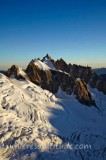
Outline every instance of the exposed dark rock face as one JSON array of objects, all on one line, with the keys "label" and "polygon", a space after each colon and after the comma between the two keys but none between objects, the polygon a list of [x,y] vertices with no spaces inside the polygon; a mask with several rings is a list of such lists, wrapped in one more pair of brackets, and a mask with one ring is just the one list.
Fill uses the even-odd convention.
[{"label": "exposed dark rock face", "polygon": [[5,75],[9,77],[12,76],[13,76],[17,79],[26,79],[30,80],[28,76],[25,72],[26,71],[24,71],[20,68],[17,67],[19,66],[13,65],[12,67],[7,70],[9,71],[4,72]]},{"label": "exposed dark rock face", "polygon": [[96,88],[100,91],[102,91],[105,95],[106,93],[106,81],[104,76],[99,76],[95,73],[93,73],[91,79],[90,78],[89,83],[92,88]]},{"label": "exposed dark rock face", "polygon": [[68,64],[62,59],[58,60],[53,62],[55,67],[57,70],[61,70],[61,71],[69,73],[74,80],[77,78],[81,78],[83,80],[93,88],[97,88],[98,90],[104,92],[102,93],[106,94],[106,76],[99,76],[91,69],[93,68],[86,66],[88,67],[72,64],[74,65]]},{"label": "exposed dark rock face", "polygon": [[106,81],[100,80],[98,80],[96,84],[96,88],[100,91],[102,91],[105,95],[106,93]]},{"label": "exposed dark rock face", "polygon": [[74,64],[71,68],[70,73],[72,76],[72,77],[76,79],[76,78],[80,78],[83,79],[87,84],[89,80],[92,75],[92,71],[91,67],[89,67],[79,66]]},{"label": "exposed dark rock face", "polygon": [[76,80],[75,90],[74,91],[75,95],[77,95],[77,99],[80,100],[78,101],[89,106],[94,105],[96,105],[94,100],[92,99],[92,95],[91,94],[88,90],[85,82],[80,80],[79,78],[78,80]]},{"label": "exposed dark rock face", "polygon": [[63,72],[58,71],[54,71],[52,70],[51,72],[53,76],[54,74],[53,79],[55,79],[58,83],[59,87],[65,92],[70,95],[71,94],[72,94],[74,88],[75,82],[73,78],[68,74]]},{"label": "exposed dark rock face", "polygon": [[41,79],[42,79],[41,86],[43,89],[46,89],[53,93],[56,93],[58,91],[59,87],[58,80],[57,82],[55,78],[53,78],[53,76],[50,70],[45,70],[47,71],[41,71],[42,74]]},{"label": "exposed dark rock face", "polygon": [[54,65],[57,70],[60,70],[65,72],[70,73],[70,70],[72,65],[70,64],[68,65],[61,57],[61,59],[54,62]]},{"label": "exposed dark rock face", "polygon": [[31,61],[28,66],[26,70],[26,72],[30,78],[30,80],[34,83],[38,85],[40,85],[41,81],[41,74],[40,69],[36,66],[35,66],[33,61]]},{"label": "exposed dark rock face", "polygon": [[58,83],[54,78],[53,80],[53,75],[52,75],[50,70],[43,70],[39,69],[39,67],[35,65],[33,61],[31,62],[30,62],[26,70],[26,71],[32,82],[38,85],[39,85],[44,89],[46,89],[53,93],[56,93],[58,90]]},{"label": "exposed dark rock face", "polygon": [[62,59],[56,61],[55,60],[54,65],[57,70],[59,70],[69,73],[71,76],[72,77],[75,79],[79,77],[79,78],[84,79],[85,83],[86,81],[87,83],[92,75],[92,71],[91,67],[86,67],[78,65],[72,64],[74,65],[68,64]]}]

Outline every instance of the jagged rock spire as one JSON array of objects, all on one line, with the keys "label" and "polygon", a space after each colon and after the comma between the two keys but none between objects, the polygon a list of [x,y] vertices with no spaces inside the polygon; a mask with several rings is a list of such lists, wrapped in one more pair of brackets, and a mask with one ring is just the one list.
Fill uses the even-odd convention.
[{"label": "jagged rock spire", "polygon": [[42,61],[46,60],[44,59],[51,60],[51,56],[47,53],[45,57],[43,57]]}]

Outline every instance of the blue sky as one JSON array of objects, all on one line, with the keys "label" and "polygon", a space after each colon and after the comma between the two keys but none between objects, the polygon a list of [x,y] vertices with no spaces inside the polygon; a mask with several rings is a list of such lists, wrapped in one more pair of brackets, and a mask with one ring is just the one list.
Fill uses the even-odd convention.
[{"label": "blue sky", "polygon": [[0,69],[4,69],[9,67],[13,64],[16,64],[20,66],[25,68],[31,59],[38,57],[42,58],[47,52],[55,59],[63,57],[67,62],[80,64],[85,65],[89,65],[93,67],[106,67],[106,0],[56,0],[52,1],[48,0],[0,0]]}]

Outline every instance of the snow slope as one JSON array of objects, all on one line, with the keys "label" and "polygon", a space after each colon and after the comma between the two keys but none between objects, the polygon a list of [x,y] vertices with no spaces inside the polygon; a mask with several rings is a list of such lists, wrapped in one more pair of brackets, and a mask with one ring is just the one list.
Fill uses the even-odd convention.
[{"label": "snow slope", "polygon": [[[28,81],[19,81],[13,78],[9,79],[2,74],[0,74],[0,146],[0,156],[1,160],[29,160],[27,159],[33,160],[37,159],[50,160],[83,160],[105,160],[106,158],[105,150],[106,142],[106,128],[105,124],[106,120],[106,97],[100,92],[96,90],[89,88],[97,102],[99,109],[92,107],[88,107],[83,105],[79,103],[73,95],[67,95],[59,89],[58,93],[55,95],[46,90],[44,90],[32,83]],[[56,144],[62,146],[70,144],[72,148],[63,149],[55,148]],[[86,144],[91,146],[87,149],[81,148],[75,148],[81,146],[81,144],[86,145]],[[50,147],[52,143],[53,147],[51,149]],[[28,147],[33,146],[35,147]]]},{"label": "snow slope", "polygon": [[26,78],[27,76],[27,75],[23,70],[22,68],[19,68],[19,74]]},{"label": "snow slope", "polygon": [[38,69],[45,70],[49,70],[51,68],[43,62],[39,60],[34,60],[34,64],[40,68]]},{"label": "snow slope", "polygon": [[56,69],[52,63],[51,61],[46,58],[44,58],[43,61],[50,69],[55,70],[56,70]]}]

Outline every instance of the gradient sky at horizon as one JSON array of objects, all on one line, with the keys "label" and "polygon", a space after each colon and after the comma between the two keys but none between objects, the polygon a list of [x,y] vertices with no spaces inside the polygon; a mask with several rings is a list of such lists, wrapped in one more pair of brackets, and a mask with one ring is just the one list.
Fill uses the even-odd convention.
[{"label": "gradient sky at horizon", "polygon": [[31,59],[38,57],[42,58],[44,56],[48,53],[52,56],[53,59],[58,59],[62,57],[66,62],[74,63],[82,65],[89,65],[93,67],[106,67],[106,0],[56,0],[52,1],[48,0],[0,0],[0,69],[6,69],[12,65],[12,64],[16,64],[24,68],[25,68]]}]

